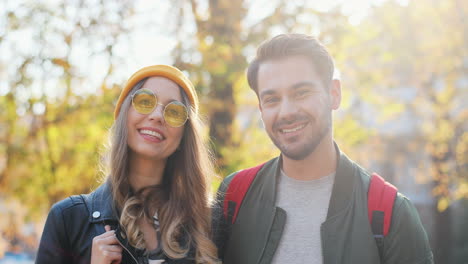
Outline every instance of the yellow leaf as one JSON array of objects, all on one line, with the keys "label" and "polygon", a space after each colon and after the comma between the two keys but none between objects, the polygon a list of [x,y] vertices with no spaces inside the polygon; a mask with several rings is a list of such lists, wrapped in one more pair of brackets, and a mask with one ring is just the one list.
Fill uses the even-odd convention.
[{"label": "yellow leaf", "polygon": [[444,197],[445,198],[442,198],[438,201],[437,208],[439,212],[443,212],[444,211],[448,208],[449,204],[449,203],[448,199]]}]

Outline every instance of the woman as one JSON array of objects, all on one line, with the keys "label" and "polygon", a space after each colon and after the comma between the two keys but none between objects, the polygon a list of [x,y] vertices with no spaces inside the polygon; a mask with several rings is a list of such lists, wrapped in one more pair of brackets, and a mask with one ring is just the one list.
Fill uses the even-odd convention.
[{"label": "woman", "polygon": [[207,149],[202,141],[198,116],[198,99],[192,83],[176,68],[165,65],[155,65],[141,69],[131,76],[121,93],[114,112],[115,121],[111,131],[111,144],[109,165],[110,173],[106,182],[90,194],[70,197],[54,205],[49,214],[40,243],[36,263],[90,263],[94,264],[109,263],[211,263],[217,262],[216,249],[210,238],[209,186],[207,176],[212,176],[212,168]]}]

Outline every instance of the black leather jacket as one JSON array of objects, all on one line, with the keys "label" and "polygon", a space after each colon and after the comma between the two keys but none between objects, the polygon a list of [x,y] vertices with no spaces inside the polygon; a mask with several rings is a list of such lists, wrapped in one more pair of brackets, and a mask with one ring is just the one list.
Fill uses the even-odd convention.
[{"label": "black leather jacket", "polygon": [[[107,182],[90,194],[71,196],[55,204],[50,211],[44,228],[37,255],[36,264],[59,264],[90,263],[91,257],[92,242],[93,238],[105,232],[104,225],[110,225],[112,229],[116,230],[117,237],[123,248],[122,259],[121,263],[128,264],[144,264],[148,263],[147,257],[143,255],[143,252],[134,248],[128,244],[128,241],[122,238],[116,214],[112,210],[112,196]],[[175,260],[167,258],[165,263],[183,264],[195,263],[193,257]]]}]

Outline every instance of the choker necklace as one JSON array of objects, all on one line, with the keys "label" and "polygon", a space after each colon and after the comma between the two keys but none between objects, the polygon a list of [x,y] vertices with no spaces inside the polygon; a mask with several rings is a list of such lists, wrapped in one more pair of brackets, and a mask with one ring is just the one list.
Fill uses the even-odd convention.
[{"label": "choker necklace", "polygon": [[164,253],[162,249],[162,243],[160,229],[160,224],[158,215],[157,210],[153,216],[153,225],[156,231],[157,238],[158,242],[158,247],[149,253],[148,258],[148,263],[150,264],[154,264],[165,263],[165,257]]},{"label": "choker necklace", "polygon": [[157,211],[156,211],[153,216],[153,225],[156,231],[159,232],[160,230],[160,224]]}]

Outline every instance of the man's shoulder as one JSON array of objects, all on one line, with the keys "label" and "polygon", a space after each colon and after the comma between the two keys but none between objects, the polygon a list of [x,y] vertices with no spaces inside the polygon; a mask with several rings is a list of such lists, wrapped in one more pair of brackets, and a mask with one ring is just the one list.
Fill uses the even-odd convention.
[{"label": "man's shoulder", "polygon": [[[393,206],[393,210],[392,219],[401,219],[403,214],[407,220],[417,216],[417,211],[413,204],[408,197],[399,191],[397,192]],[[363,190],[368,190],[372,174],[357,163],[353,162],[357,171],[360,180],[364,187]],[[379,175],[385,180],[386,180],[386,175]]]},{"label": "man's shoulder", "polygon": [[229,185],[229,184],[233,179],[233,178],[241,172],[244,172],[249,170],[253,170],[257,171],[256,168],[260,169],[257,173],[268,171],[272,166],[278,162],[279,158],[280,157],[276,157],[274,158],[262,163],[260,163],[252,167],[250,167],[238,170],[238,171],[233,172],[224,178],[223,181],[224,185]]},{"label": "man's shoulder", "polygon": [[414,205],[409,198],[402,193],[398,192],[395,198],[394,209],[394,214],[396,215],[400,215],[409,214],[406,216],[414,217],[414,214],[418,214],[417,210]]},{"label": "man's shoulder", "polygon": [[433,255],[429,243],[427,234],[425,229],[421,222],[418,212],[414,205],[405,195],[398,193],[395,200],[393,211],[391,224],[389,233],[385,240],[388,247],[394,249],[391,253],[386,254],[386,258],[389,263],[399,262],[396,259],[403,258],[409,261],[406,263],[433,263]]}]

